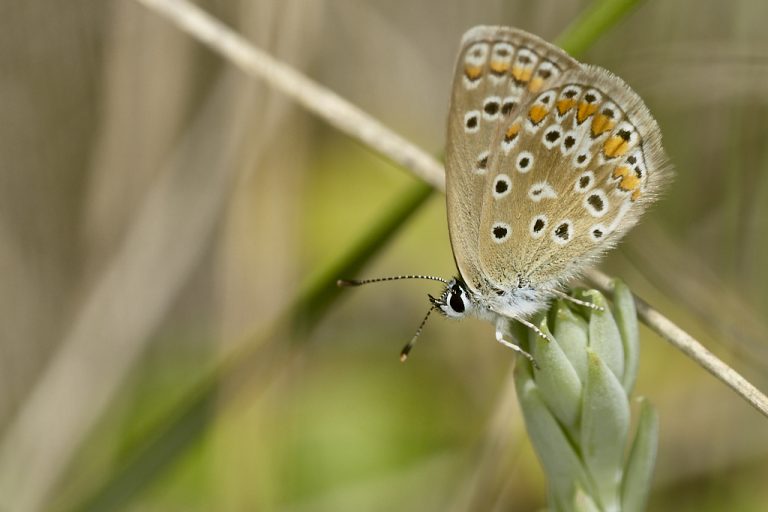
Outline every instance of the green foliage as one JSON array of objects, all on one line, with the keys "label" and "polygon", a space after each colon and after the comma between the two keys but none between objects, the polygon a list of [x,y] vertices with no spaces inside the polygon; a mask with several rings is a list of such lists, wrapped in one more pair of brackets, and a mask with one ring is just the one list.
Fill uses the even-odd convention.
[{"label": "green foliage", "polygon": [[629,454],[625,457],[630,427],[630,394],[637,373],[638,343],[638,328],[634,303],[631,294],[623,283],[616,281],[612,312],[602,294],[594,290],[579,293],[580,297],[603,307],[602,312],[560,301],[554,304],[548,318],[543,315],[538,318],[539,328],[553,338],[544,340],[531,331],[523,333],[538,364],[538,369],[521,360],[515,372],[515,382],[529,435],[549,481],[550,508],[554,511],[642,511],[647,500],[655,458],[658,434],[658,420],[652,407],[643,400],[636,432]]}]

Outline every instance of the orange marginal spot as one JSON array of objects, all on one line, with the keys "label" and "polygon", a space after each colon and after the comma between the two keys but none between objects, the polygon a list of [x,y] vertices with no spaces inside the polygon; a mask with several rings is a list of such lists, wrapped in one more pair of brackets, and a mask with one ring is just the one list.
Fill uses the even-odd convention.
[{"label": "orange marginal spot", "polygon": [[521,130],[521,126],[520,122],[516,122],[510,126],[507,130],[505,134],[505,141],[509,142],[515,138]]},{"label": "orange marginal spot", "polygon": [[606,157],[611,158],[624,155],[628,151],[629,147],[628,142],[618,135],[614,135],[609,138],[604,144],[603,151]]},{"label": "orange marginal spot", "polygon": [[482,67],[478,66],[465,66],[465,74],[469,80],[473,81],[476,80],[482,76]]},{"label": "orange marginal spot", "polygon": [[523,82],[528,82],[530,79],[533,71],[532,67],[525,68],[518,66],[513,66],[511,73],[514,78],[518,81]]},{"label": "orange marginal spot", "polygon": [[597,137],[610,130],[614,127],[615,123],[611,118],[602,114],[597,114],[593,119],[591,126],[591,132],[593,137]]},{"label": "orange marginal spot", "polygon": [[640,183],[640,179],[632,173],[628,175],[623,177],[623,178],[619,184],[619,188],[624,191],[630,191],[636,189]]},{"label": "orange marginal spot", "polygon": [[541,105],[534,105],[529,111],[528,116],[531,121],[535,125],[539,124],[544,118],[548,114],[549,110],[545,107]]},{"label": "orange marginal spot", "polygon": [[558,111],[561,116],[563,115],[575,106],[576,100],[571,98],[559,100],[556,104]]},{"label": "orange marginal spot", "polygon": [[501,74],[506,73],[509,69],[509,63],[501,61],[496,61],[494,60],[490,62],[490,67],[491,71],[497,74]]},{"label": "orange marginal spot", "polygon": [[595,113],[598,109],[598,105],[594,103],[580,102],[578,109],[577,117],[578,123],[582,123],[588,117]]},{"label": "orange marginal spot", "polygon": [[614,169],[614,170],[612,174],[612,178],[616,179],[622,177],[622,178],[628,176],[631,172],[629,168],[623,166],[619,166]]},{"label": "orange marginal spot", "polygon": [[533,78],[529,84],[529,91],[534,92],[538,92],[542,87],[544,83],[544,79],[538,76]]},{"label": "orange marginal spot", "polygon": [[632,193],[631,197],[631,201],[635,201],[639,198],[641,194],[641,190],[638,188]]}]

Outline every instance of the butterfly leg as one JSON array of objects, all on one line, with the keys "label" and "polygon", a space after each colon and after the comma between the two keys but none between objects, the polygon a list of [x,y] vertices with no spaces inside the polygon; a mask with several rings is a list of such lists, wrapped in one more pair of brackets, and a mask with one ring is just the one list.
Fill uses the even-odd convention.
[{"label": "butterfly leg", "polygon": [[571,302],[581,306],[587,307],[596,311],[602,311],[606,310],[601,306],[599,306],[591,302],[578,299],[573,297],[568,294],[558,290],[553,290],[554,294],[563,299]]},{"label": "butterfly leg", "polygon": [[[505,327],[504,323],[509,320],[498,318],[496,325],[496,340],[500,343],[527,358],[536,369],[540,369],[532,355],[524,350],[518,345],[505,339]],[[544,335],[541,331],[531,324],[523,322],[537,331],[543,336]]]}]

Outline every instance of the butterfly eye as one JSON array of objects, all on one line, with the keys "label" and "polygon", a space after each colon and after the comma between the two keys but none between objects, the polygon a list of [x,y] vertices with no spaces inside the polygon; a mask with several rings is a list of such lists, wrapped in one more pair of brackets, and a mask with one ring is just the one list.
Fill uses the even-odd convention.
[{"label": "butterfly eye", "polygon": [[447,305],[449,306],[453,313],[461,314],[465,312],[467,306],[465,300],[461,295],[466,295],[466,292],[459,283],[455,283],[450,288],[447,299]]},{"label": "butterfly eye", "polygon": [[461,298],[461,294],[460,289],[458,292],[454,290],[450,293],[449,303],[450,307],[457,313],[463,313],[465,310],[465,305],[463,299]]}]

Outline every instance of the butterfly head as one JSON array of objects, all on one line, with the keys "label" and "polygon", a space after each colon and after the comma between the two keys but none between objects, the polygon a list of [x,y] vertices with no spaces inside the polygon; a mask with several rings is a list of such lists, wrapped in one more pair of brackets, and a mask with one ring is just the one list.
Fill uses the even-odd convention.
[{"label": "butterfly head", "polygon": [[458,319],[467,316],[472,316],[478,306],[474,300],[466,284],[459,278],[449,280],[440,296],[436,298],[430,295],[430,301],[435,309],[436,309],[446,317]]}]

